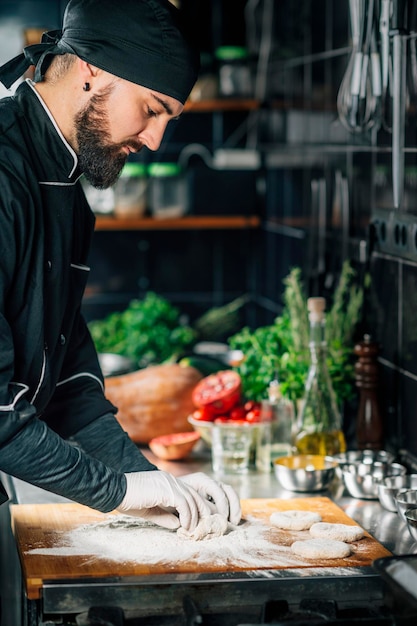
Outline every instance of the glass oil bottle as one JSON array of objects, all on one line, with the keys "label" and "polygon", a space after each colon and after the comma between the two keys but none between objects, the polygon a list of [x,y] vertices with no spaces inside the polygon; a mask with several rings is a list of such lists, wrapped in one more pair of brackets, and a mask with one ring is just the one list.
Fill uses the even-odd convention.
[{"label": "glass oil bottle", "polygon": [[346,443],[342,428],[342,421],[335,394],[326,362],[327,352],[327,345],[325,337],[325,309],[326,303],[324,298],[309,298],[307,303],[309,312],[310,334],[309,346],[311,359],[304,393],[297,419],[294,443],[298,453],[306,454],[332,455],[346,451]]}]

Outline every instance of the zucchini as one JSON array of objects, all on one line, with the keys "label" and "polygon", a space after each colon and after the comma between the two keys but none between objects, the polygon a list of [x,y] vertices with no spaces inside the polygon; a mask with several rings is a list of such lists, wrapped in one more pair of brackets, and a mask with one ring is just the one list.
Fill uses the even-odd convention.
[{"label": "zucchini", "polygon": [[222,361],[214,357],[197,355],[190,354],[190,355],[183,356],[179,359],[178,364],[184,367],[192,367],[199,371],[204,377],[216,373],[221,370],[230,369],[230,367]]}]

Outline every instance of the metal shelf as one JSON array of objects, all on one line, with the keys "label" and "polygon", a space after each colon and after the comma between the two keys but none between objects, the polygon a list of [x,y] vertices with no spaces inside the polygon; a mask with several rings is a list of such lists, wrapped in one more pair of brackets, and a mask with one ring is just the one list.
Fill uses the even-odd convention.
[{"label": "metal shelf", "polygon": [[261,104],[260,100],[239,98],[219,99],[211,99],[195,101],[187,101],[184,107],[184,113],[195,112],[199,113],[204,112],[212,113],[210,112],[245,111],[256,110],[260,108]]},{"label": "metal shelf", "polygon": [[231,216],[210,216],[204,215],[200,216],[193,215],[176,218],[170,218],[164,219],[148,217],[123,219],[114,217],[101,216],[97,216],[95,228],[96,231],[104,231],[167,230],[193,230],[204,229],[208,230],[241,229],[251,229],[260,227],[260,218],[255,215],[245,216],[241,215]]}]

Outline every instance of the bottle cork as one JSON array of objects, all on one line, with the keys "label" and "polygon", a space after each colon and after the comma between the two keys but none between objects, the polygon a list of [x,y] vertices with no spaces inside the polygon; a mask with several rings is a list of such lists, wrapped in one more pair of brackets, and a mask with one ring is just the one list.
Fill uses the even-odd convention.
[{"label": "bottle cork", "polygon": [[307,306],[309,313],[309,318],[311,322],[319,322],[323,320],[326,306],[326,302],[325,298],[321,297],[312,297],[307,299]]}]

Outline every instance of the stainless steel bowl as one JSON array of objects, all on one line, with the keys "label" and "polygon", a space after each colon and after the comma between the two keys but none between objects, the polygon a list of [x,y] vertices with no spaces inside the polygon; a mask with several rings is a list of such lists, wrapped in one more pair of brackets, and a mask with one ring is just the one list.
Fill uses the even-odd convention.
[{"label": "stainless steel bowl", "polygon": [[337,465],[333,458],[320,455],[291,455],[277,458],[274,462],[274,469],[276,477],[285,490],[299,492],[310,492],[321,491],[327,488],[330,483],[334,478]]},{"label": "stainless steel bowl", "polygon": [[98,355],[100,366],[105,377],[118,376],[132,372],[136,369],[134,361],[127,357],[121,355],[110,353],[100,353]]},{"label": "stainless steel bowl", "polygon": [[205,341],[201,341],[194,345],[193,350],[195,354],[212,357],[222,362],[230,367],[241,363],[244,358],[244,353],[240,350],[231,350],[227,344],[219,342]]},{"label": "stainless steel bowl", "polygon": [[405,516],[405,520],[406,520],[409,531],[415,542],[417,542],[417,509],[406,509],[404,514]]},{"label": "stainless steel bowl", "polygon": [[378,450],[366,449],[364,450],[350,450],[344,453],[333,455],[333,458],[338,461],[340,470],[353,463],[366,463],[371,464],[375,462],[381,462],[390,464],[394,462],[394,455],[386,450]]},{"label": "stainless steel bowl", "polygon": [[406,475],[406,467],[397,463],[386,463],[379,461],[371,462],[359,463],[355,462],[342,467],[341,470],[345,486],[352,497],[360,499],[378,499],[378,483],[387,476]]},{"label": "stainless steel bowl", "polygon": [[402,475],[385,477],[378,482],[378,495],[380,503],[386,510],[397,513],[398,511],[395,498],[400,490],[411,489],[417,489],[417,474],[411,474],[407,475]]},{"label": "stainless steel bowl", "polygon": [[396,504],[398,512],[403,520],[406,521],[405,512],[410,509],[417,509],[417,489],[405,489],[399,491],[396,496]]}]

